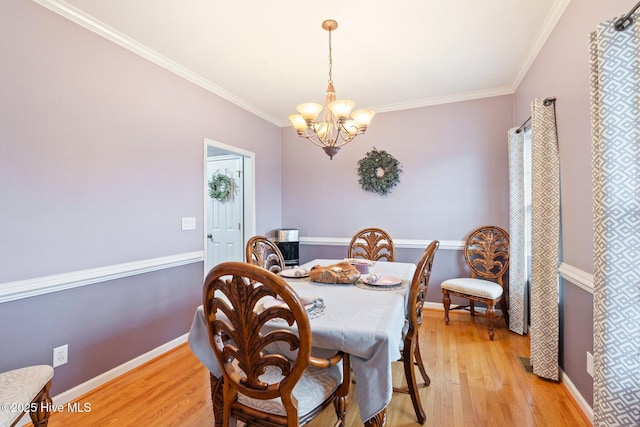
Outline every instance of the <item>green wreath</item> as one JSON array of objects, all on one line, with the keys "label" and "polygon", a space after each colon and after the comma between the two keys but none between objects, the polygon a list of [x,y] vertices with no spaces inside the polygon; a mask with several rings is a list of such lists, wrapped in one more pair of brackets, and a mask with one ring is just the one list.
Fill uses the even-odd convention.
[{"label": "green wreath", "polygon": [[384,150],[376,150],[375,147],[372,151],[368,152],[365,157],[358,161],[358,168],[359,182],[363,190],[377,193],[384,196],[388,194],[395,185],[399,184],[399,174],[403,171],[400,162]]},{"label": "green wreath", "polygon": [[227,201],[230,195],[233,191],[234,185],[234,180],[230,177],[223,174],[218,173],[213,175],[211,179],[208,182],[209,189],[209,193],[210,197],[216,200],[223,201]]}]

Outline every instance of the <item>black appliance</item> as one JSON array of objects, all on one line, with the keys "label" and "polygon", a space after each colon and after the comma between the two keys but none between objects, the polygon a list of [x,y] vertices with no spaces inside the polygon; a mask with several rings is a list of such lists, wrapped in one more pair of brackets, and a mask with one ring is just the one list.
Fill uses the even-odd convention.
[{"label": "black appliance", "polygon": [[299,265],[299,229],[286,228],[288,229],[276,229],[276,243],[284,258],[285,262],[285,267],[291,267]]}]

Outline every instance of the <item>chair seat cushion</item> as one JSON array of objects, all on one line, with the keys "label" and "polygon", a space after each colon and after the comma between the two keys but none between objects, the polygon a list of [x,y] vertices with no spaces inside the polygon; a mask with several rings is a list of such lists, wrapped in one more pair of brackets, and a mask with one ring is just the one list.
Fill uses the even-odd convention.
[{"label": "chair seat cushion", "polygon": [[[328,368],[317,368],[309,366],[295,386],[293,390],[293,395],[298,401],[298,410],[299,418],[301,418],[316,408],[334,392],[342,381],[342,362],[336,365]],[[285,416],[286,412],[280,398],[265,400],[254,399],[240,393],[238,395],[238,401],[247,406],[266,412]],[[284,378],[278,368],[272,367],[268,367],[265,373],[259,379],[270,384],[278,382]]]},{"label": "chair seat cushion", "polygon": [[441,283],[441,288],[450,291],[477,297],[497,300],[503,295],[503,287],[494,282],[486,280],[474,278],[456,278],[454,279],[449,279]]},{"label": "chair seat cushion", "polygon": [[[0,402],[20,404],[26,408],[49,381],[53,377],[54,371],[52,367],[47,365],[37,365],[0,373]],[[6,412],[0,409],[0,425],[11,425],[11,423],[22,415],[22,413],[14,412]]]}]

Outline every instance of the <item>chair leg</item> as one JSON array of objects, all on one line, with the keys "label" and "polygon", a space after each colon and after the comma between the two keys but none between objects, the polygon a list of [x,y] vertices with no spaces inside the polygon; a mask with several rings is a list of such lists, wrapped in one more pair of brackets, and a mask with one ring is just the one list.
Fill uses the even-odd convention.
[{"label": "chair leg", "polygon": [[446,324],[448,325],[449,321],[449,312],[451,301],[449,296],[447,292],[443,293],[443,303],[444,307],[445,315],[444,319]]},{"label": "chair leg", "polygon": [[421,404],[415,375],[414,366],[415,361],[414,359],[415,349],[407,348],[407,343],[411,348],[417,345],[415,338],[410,340],[405,340],[405,347],[404,356],[403,362],[404,360],[405,379],[406,379],[409,391],[418,422],[423,425],[426,420],[426,416]]},{"label": "chair leg", "polygon": [[486,317],[487,317],[489,328],[489,337],[492,342],[494,339],[495,331],[494,333],[495,313],[495,305],[487,305]]},{"label": "chair leg", "polygon": [[420,350],[419,340],[416,333],[415,355],[415,359],[416,361],[415,363],[418,367],[424,381],[426,387],[430,385],[430,379],[426,372],[421,355]]},{"label": "chair leg", "polygon": [[34,403],[38,404],[37,405],[37,410],[28,412],[33,423],[34,427],[46,427],[48,424],[50,414],[49,409],[52,403],[52,401],[49,395],[49,391],[51,386],[51,379],[43,388],[40,392],[37,398]]},{"label": "chair leg", "polygon": [[336,396],[333,402],[336,414],[338,418],[338,423],[335,425],[341,427],[345,426],[346,415],[348,403],[348,396]]},{"label": "chair leg", "polygon": [[475,302],[474,300],[470,300],[470,314],[471,316],[475,316]]},{"label": "chair leg", "polygon": [[347,409],[349,402],[349,393],[351,381],[351,367],[349,355],[345,355],[343,359],[343,379],[342,383],[336,392],[336,395],[333,402],[338,421],[336,426],[342,427],[345,426]]},{"label": "chair leg", "polygon": [[222,374],[219,379],[210,372],[210,387],[214,418],[215,427],[223,427],[223,411],[224,413],[223,404],[223,378]]}]

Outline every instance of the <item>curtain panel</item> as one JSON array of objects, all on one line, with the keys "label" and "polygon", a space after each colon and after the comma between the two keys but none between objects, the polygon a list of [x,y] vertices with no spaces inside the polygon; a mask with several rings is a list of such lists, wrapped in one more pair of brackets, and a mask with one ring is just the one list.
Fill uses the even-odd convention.
[{"label": "curtain panel", "polygon": [[538,98],[532,103],[531,140],[532,147],[531,156],[532,180],[531,267],[531,360],[534,374],[547,379],[559,380],[559,285],[558,276],[560,229],[560,183],[559,156],[555,114],[555,102],[548,99]]},{"label": "curtain panel", "polygon": [[616,31],[612,21],[601,23],[590,36],[593,210],[594,240],[593,244],[594,268],[594,426],[640,426],[640,125],[640,17],[636,14],[633,24],[624,31]]},{"label": "curtain panel", "polygon": [[524,159],[524,132],[516,132],[516,128],[508,130],[509,181],[510,201],[509,210],[510,228],[509,295],[509,330],[522,335],[527,331],[526,289],[527,275],[525,264],[526,253],[525,248],[525,210],[526,204],[525,200]]}]

